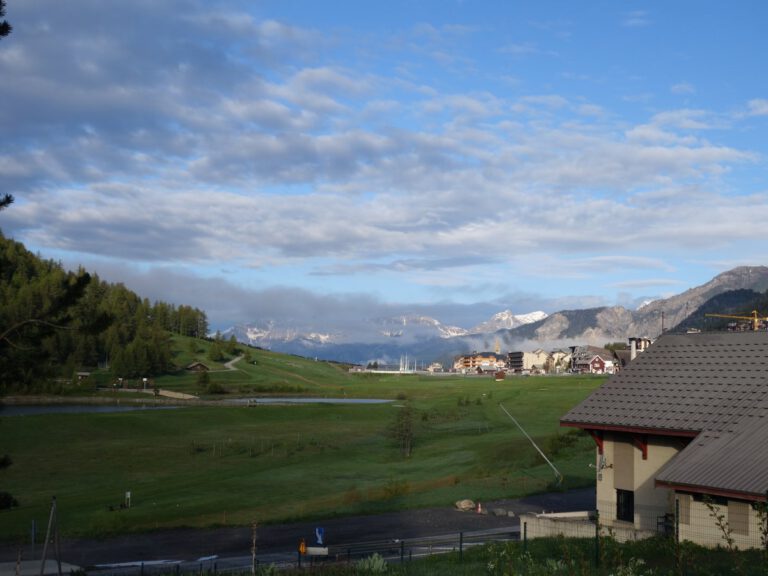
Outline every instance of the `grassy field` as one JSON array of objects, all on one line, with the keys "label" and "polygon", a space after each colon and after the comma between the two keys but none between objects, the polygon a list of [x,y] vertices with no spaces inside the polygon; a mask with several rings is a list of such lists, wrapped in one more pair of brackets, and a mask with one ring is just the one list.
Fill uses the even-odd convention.
[{"label": "grassy field", "polygon": [[[450,505],[459,499],[491,500],[545,490],[553,484],[553,472],[499,407],[502,402],[550,456],[565,476],[565,487],[590,485],[595,478],[588,466],[594,456],[591,439],[558,428],[558,418],[603,381],[594,377],[519,377],[496,383],[492,378],[352,375],[337,365],[258,351],[252,363],[238,362],[236,371],[211,372],[211,378],[224,383],[231,395],[292,388],[304,395],[388,398],[392,403],[371,405],[318,405],[240,407],[227,405],[102,414],[44,415],[0,418],[0,453],[10,454],[14,464],[0,473],[0,485],[18,499],[21,507],[0,513],[0,539],[19,539],[28,533],[32,520],[45,525],[51,497],[57,496],[61,529],[67,535],[94,535],[172,527],[260,523],[416,507]],[[413,410],[414,454],[404,459],[392,435],[391,428],[405,405]],[[158,379],[160,387],[191,391],[196,386],[194,374]],[[132,509],[120,510],[125,491],[132,491]]]}]

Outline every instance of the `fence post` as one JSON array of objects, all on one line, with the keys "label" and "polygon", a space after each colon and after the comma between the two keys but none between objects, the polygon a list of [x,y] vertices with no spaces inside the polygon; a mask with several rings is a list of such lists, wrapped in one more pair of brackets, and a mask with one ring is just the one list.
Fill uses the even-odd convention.
[{"label": "fence post", "polygon": [[595,510],[595,565],[598,569],[600,565],[600,529],[599,510]]},{"label": "fence post", "polygon": [[528,543],[527,532],[527,522],[523,521],[523,552],[527,554]]},{"label": "fence post", "polygon": [[460,562],[463,561],[463,532],[459,532],[459,558]]},{"label": "fence post", "polygon": [[401,540],[400,543],[400,560],[401,564],[404,563],[404,540]]},{"label": "fence post", "polygon": [[684,572],[682,550],[680,544],[680,536],[679,532],[680,520],[680,503],[679,498],[676,494],[675,499],[674,524],[674,541],[675,563],[676,574],[683,576]]},{"label": "fence post", "polygon": [[768,490],[766,490],[766,499],[763,505],[764,517],[763,519],[765,525],[761,526],[763,542],[763,558],[765,563],[768,563]]}]

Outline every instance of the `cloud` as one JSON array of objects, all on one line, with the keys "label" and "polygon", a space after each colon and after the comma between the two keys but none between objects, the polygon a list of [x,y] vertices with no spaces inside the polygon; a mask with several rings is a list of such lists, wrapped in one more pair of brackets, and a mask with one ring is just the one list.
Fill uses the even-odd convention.
[{"label": "cloud", "polygon": [[632,28],[646,27],[650,25],[651,21],[647,12],[638,10],[627,13],[622,20],[622,26]]},{"label": "cloud", "polygon": [[761,116],[768,115],[768,99],[753,99],[748,102],[748,114],[752,116]]},{"label": "cloud", "polygon": [[[473,290],[492,300],[519,277],[579,280],[592,268],[614,274],[639,269],[662,276],[673,271],[661,253],[721,249],[763,235],[759,222],[767,216],[768,199],[759,191],[738,188],[737,172],[762,169],[761,156],[736,137],[744,117],[768,114],[767,100],[751,99],[741,117],[709,108],[678,108],[663,105],[664,90],[644,95],[654,108],[630,107],[588,89],[603,79],[579,69],[580,93],[563,92],[559,69],[541,71],[551,80],[534,83],[524,70],[514,87],[487,69],[468,45],[483,38],[486,28],[430,23],[372,36],[338,27],[319,30],[260,15],[264,10],[238,1],[211,6],[198,0],[140,1],[108,6],[95,0],[74,0],[66,6],[55,2],[24,2],[14,6],[15,33],[0,48],[0,65],[13,81],[2,83],[0,178],[18,202],[1,216],[3,230],[36,248],[78,259],[112,259],[179,274],[219,270],[231,299],[250,295],[236,290],[242,270],[273,271],[269,281],[280,286],[293,281],[337,289],[346,280],[380,279],[439,298],[470,298]],[[510,55],[547,54],[551,43],[490,42]],[[570,32],[574,24],[564,20],[547,29],[549,42]],[[648,25],[647,13],[628,14],[625,25]],[[672,86],[672,93],[690,94],[695,84],[686,82]],[[211,306],[230,319],[236,314],[211,297]],[[753,218],[746,223],[736,207],[747,205]],[[613,289],[621,281],[611,277],[598,282]],[[200,298],[214,284],[201,278]],[[546,271],[524,261],[547,262]],[[338,311],[341,303],[316,301]]]},{"label": "cloud", "polygon": [[624,290],[628,289],[647,288],[658,288],[663,287],[667,288],[671,287],[685,289],[684,283],[677,279],[661,278],[646,278],[648,279],[626,281],[613,283],[612,286]]},{"label": "cloud", "polygon": [[674,94],[682,95],[693,94],[697,92],[695,86],[690,83],[686,82],[681,82],[671,86],[670,91]]}]

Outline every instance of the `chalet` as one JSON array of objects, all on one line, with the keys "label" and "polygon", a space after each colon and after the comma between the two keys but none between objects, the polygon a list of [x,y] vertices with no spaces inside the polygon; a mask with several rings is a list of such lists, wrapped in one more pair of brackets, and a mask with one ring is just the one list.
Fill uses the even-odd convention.
[{"label": "chalet", "polygon": [[619,538],[636,539],[675,525],[680,539],[711,546],[725,545],[723,527],[714,519],[719,515],[726,521],[735,545],[740,548],[766,546],[760,531],[766,527],[765,503],[768,486],[768,332],[729,333],[665,334],[561,419],[561,425],[583,429],[595,440],[596,501],[601,525],[609,527]]},{"label": "chalet", "polygon": [[505,368],[507,359],[504,355],[491,352],[473,352],[472,354],[460,356],[454,359],[454,370],[461,372],[474,372],[478,371],[485,372],[494,372]]},{"label": "chalet", "polygon": [[196,372],[207,372],[211,369],[207,365],[199,361],[195,361],[190,364],[186,367],[186,370]]},{"label": "chalet", "polygon": [[606,349],[593,346],[579,346],[573,348],[572,356],[571,360],[572,364],[572,370],[576,372],[594,374],[612,374],[615,370],[614,358],[612,353]]}]

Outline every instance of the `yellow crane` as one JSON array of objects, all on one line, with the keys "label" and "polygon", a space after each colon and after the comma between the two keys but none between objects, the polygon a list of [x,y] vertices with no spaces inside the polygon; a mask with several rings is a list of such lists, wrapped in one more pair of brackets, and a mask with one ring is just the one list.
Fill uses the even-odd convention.
[{"label": "yellow crane", "polygon": [[750,316],[732,315],[711,313],[713,314],[705,314],[706,317],[714,317],[734,319],[742,320],[746,320],[750,321],[752,325],[752,329],[755,331],[759,330],[760,324],[763,321],[768,321],[768,317],[760,317],[757,310],[753,310]]}]

